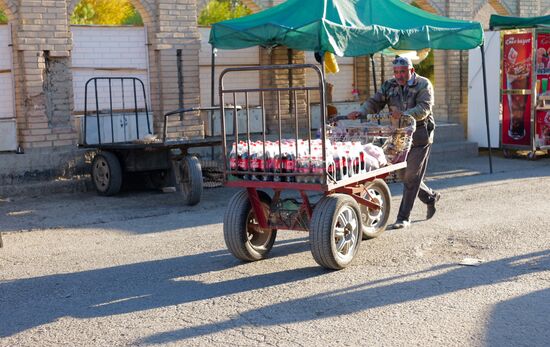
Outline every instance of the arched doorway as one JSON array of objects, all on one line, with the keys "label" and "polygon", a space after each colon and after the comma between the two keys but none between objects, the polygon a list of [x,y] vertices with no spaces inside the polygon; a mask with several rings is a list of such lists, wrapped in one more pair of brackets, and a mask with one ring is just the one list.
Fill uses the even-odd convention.
[{"label": "arched doorway", "polygon": [[9,11],[4,11],[0,2],[0,105],[3,105],[0,108],[0,151],[14,151],[17,147],[15,101],[13,71],[13,67],[11,29],[9,22]]},{"label": "arched doorway", "polygon": [[[115,115],[113,128],[120,131],[110,132],[114,129],[100,129],[110,136],[101,139],[115,142],[133,140],[138,137],[137,129],[133,125],[135,116],[133,112],[137,107],[140,132],[139,137],[144,137],[143,129],[153,131],[153,115],[151,111],[151,96],[147,23],[150,17],[147,9],[137,2],[127,0],[109,1],[93,1],[82,0],[71,3],[71,31],[73,36],[72,69],[74,101],[74,115],[79,119],[85,110],[85,84],[91,77],[113,77],[136,78],[142,81],[145,88],[145,97],[138,82],[136,86],[131,79],[98,80],[97,97],[94,84],[88,87],[87,110],[101,110],[112,109]],[[111,118],[110,114],[103,117],[107,127],[111,127]],[[149,113],[149,122],[145,115],[145,104]],[[88,130],[86,139],[90,144],[90,134]],[[93,139],[97,130],[91,129]],[[82,131],[82,121],[78,123]]]}]

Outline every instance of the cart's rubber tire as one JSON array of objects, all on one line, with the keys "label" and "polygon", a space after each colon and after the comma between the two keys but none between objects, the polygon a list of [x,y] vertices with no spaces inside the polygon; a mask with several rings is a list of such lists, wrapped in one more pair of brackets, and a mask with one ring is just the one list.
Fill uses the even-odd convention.
[{"label": "cart's rubber tire", "polygon": [[203,179],[201,166],[199,160],[194,156],[184,156],[181,160],[174,162],[175,176],[177,182],[176,187],[177,191],[181,194],[185,204],[191,206],[198,204],[200,202],[203,190]]},{"label": "cart's rubber tire", "polygon": [[[225,211],[223,228],[225,244],[230,252],[237,258],[244,261],[256,261],[266,258],[272,248],[276,238],[277,233],[277,229],[261,230],[257,222],[251,203],[248,197],[247,191],[243,190],[238,192],[231,198]],[[269,211],[271,199],[264,191],[257,191],[264,210]]]},{"label": "cart's rubber tire", "polygon": [[311,251],[314,258],[317,263],[325,268],[338,270],[347,267],[353,260],[359,248],[362,238],[360,215],[360,210],[358,204],[352,197],[342,194],[334,194],[323,197],[316,205],[310,223],[310,237]]},{"label": "cart's rubber tire", "polygon": [[[365,188],[373,198],[375,202],[381,205],[381,209],[377,211],[370,209],[366,206],[360,205],[362,228],[362,239],[371,239],[380,236],[385,230],[388,223],[389,217],[391,210],[391,195],[390,190],[384,180],[380,179],[376,179],[365,186]],[[366,198],[366,193],[362,193],[361,197]]]},{"label": "cart's rubber tire", "polygon": [[527,155],[527,158],[530,160],[535,160],[539,159],[537,157],[536,151],[529,151]]},{"label": "cart's rubber tire", "polygon": [[120,191],[122,184],[122,171],[119,159],[117,157],[114,153],[103,151],[96,154],[92,162],[91,176],[93,184],[98,194],[104,196],[111,196],[116,194]]},{"label": "cart's rubber tire", "polygon": [[507,149],[503,149],[503,156],[506,158],[512,158],[513,156],[513,151]]}]

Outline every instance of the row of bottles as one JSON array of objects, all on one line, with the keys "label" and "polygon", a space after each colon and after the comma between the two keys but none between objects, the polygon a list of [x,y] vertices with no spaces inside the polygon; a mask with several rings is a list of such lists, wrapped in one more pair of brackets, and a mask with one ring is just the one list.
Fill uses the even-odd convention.
[{"label": "row of bottles", "polygon": [[[232,145],[229,155],[229,167],[236,177],[245,180],[310,183],[321,183],[325,168],[323,157],[322,143],[320,139],[310,140],[303,140],[285,139],[279,142],[263,141],[249,142],[241,141]],[[370,143],[365,145],[360,142],[332,142],[327,139],[325,148],[327,173],[335,180],[347,179],[383,166],[388,165],[383,149]],[[301,175],[280,175],[292,173],[298,173]]]}]

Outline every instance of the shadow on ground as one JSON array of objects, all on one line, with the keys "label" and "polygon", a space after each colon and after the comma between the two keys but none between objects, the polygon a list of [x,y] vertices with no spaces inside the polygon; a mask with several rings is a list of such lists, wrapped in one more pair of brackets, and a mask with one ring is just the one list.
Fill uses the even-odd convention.
[{"label": "shadow on ground", "polygon": [[[10,336],[41,325],[53,322],[62,317],[90,318],[123,314],[220,297],[262,288],[299,281],[328,273],[323,268],[314,267],[283,271],[230,280],[210,284],[184,278],[214,271],[221,271],[244,265],[224,250],[200,254],[87,271],[0,282],[0,338]],[[307,251],[309,247],[304,238],[280,241],[272,250],[272,258]]]},{"label": "shadow on ground", "polygon": [[[252,323],[256,326],[274,326],[321,319],[345,315],[376,308],[430,298],[471,288],[502,282],[512,281],[526,274],[550,271],[550,250],[489,262],[477,267],[464,267],[450,264],[438,266],[425,271],[365,283],[308,297],[291,300],[267,306],[241,313],[238,317],[215,323],[195,326],[153,335],[139,342],[149,344],[159,344],[180,341],[196,337],[248,326]],[[548,324],[548,319],[538,320],[549,302],[537,302],[547,298],[549,293],[545,292],[534,294],[530,301],[529,310],[520,315],[521,326],[530,326],[544,336],[548,336],[548,330],[543,331],[542,327]],[[503,341],[497,334],[506,325],[520,323],[512,316],[501,317],[498,307],[492,317],[488,329],[495,329],[486,334],[494,346]],[[503,307],[504,310],[517,308],[519,304],[512,301]],[[419,275],[428,276],[431,272],[439,272],[431,276],[417,279]]]}]

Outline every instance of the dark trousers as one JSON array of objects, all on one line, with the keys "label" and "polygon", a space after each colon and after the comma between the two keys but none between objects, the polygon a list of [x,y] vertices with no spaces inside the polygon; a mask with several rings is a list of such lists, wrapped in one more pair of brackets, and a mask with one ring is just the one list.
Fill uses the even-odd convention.
[{"label": "dark trousers", "polygon": [[433,190],[426,185],[423,181],[425,174],[431,149],[431,138],[433,134],[428,133],[426,127],[418,127],[413,136],[413,144],[407,158],[407,167],[400,172],[400,177],[403,182],[403,194],[397,218],[397,221],[408,220],[417,196],[423,203],[428,204],[433,203],[435,198],[435,194]]}]

